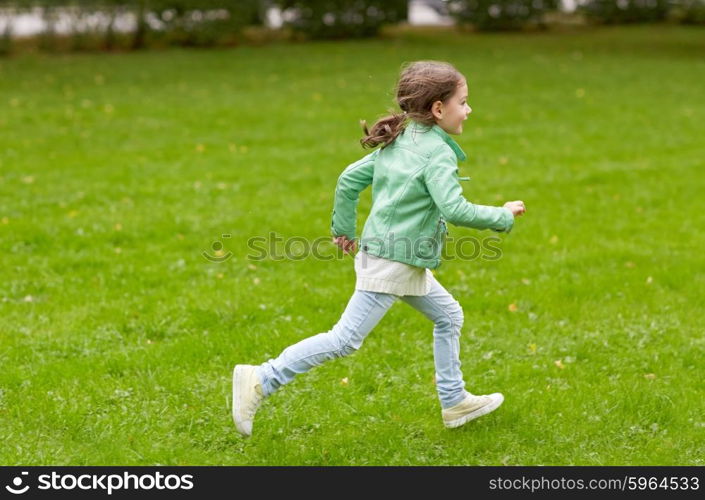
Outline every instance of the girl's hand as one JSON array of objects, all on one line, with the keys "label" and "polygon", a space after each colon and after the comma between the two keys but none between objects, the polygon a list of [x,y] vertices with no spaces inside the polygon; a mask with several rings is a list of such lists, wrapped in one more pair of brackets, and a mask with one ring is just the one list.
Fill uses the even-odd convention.
[{"label": "girl's hand", "polygon": [[506,202],[503,206],[511,211],[515,217],[523,215],[526,211],[526,209],[523,201],[517,200],[519,201],[514,201]]},{"label": "girl's hand", "polygon": [[356,251],[356,240],[349,240],[346,236],[342,236],[334,237],[333,242],[342,249],[345,254],[350,254]]}]

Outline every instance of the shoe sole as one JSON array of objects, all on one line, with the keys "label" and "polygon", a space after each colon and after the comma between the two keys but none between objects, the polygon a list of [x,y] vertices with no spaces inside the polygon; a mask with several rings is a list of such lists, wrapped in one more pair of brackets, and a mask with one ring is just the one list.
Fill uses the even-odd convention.
[{"label": "shoe sole", "polygon": [[444,422],[445,428],[456,428],[463,425],[468,422],[496,410],[503,402],[504,398],[502,394],[498,398],[494,399],[488,404],[458,419],[448,422]]},{"label": "shoe sole", "polygon": [[240,397],[240,385],[239,381],[240,377],[244,376],[243,369],[245,368],[237,364],[233,371],[233,390],[232,413],[233,420],[235,424],[237,431],[244,436],[251,436],[241,426],[239,421],[237,417],[237,408],[239,407]]}]

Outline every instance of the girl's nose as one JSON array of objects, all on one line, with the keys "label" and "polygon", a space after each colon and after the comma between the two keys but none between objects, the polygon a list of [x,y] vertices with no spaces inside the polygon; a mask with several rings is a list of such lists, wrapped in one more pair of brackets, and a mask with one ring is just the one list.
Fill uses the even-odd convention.
[{"label": "girl's nose", "polygon": [[472,113],[472,109],[468,104],[467,109],[467,114],[471,114]]}]

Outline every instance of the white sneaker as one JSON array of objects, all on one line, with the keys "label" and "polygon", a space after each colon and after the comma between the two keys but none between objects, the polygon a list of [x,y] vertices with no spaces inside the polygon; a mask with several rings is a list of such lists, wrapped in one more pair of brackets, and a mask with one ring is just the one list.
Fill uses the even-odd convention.
[{"label": "white sneaker", "polygon": [[477,396],[467,393],[465,399],[458,404],[450,408],[442,410],[442,417],[446,428],[456,428],[470,421],[493,411],[501,405],[504,400],[502,393],[495,393],[488,395]]},{"label": "white sneaker", "polygon": [[254,416],[264,397],[263,394],[260,380],[256,372],[256,366],[248,365],[235,365],[233,373],[233,390],[232,413],[233,419],[237,429],[243,436],[251,436]]}]

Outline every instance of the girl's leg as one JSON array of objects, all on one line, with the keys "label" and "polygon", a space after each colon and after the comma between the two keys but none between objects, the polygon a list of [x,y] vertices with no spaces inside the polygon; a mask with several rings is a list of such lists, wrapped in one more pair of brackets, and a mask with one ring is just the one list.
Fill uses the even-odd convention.
[{"label": "girl's leg", "polygon": [[442,408],[446,409],[454,406],[464,400],[466,393],[464,389],[465,385],[460,367],[461,363],[459,357],[459,337],[464,318],[461,306],[452,296],[434,277],[429,294],[422,296],[403,296],[402,300],[421,312],[434,323],[434,358],[436,374],[436,385]]},{"label": "girl's leg", "polygon": [[368,333],[374,328],[398,297],[390,294],[355,290],[344,312],[338,322],[330,331],[307,338],[287,348],[275,359],[271,359],[259,366],[257,371],[262,384],[262,390],[265,397],[273,393],[281,386],[289,382],[298,374],[306,372],[330,359],[349,355],[359,349]]}]

